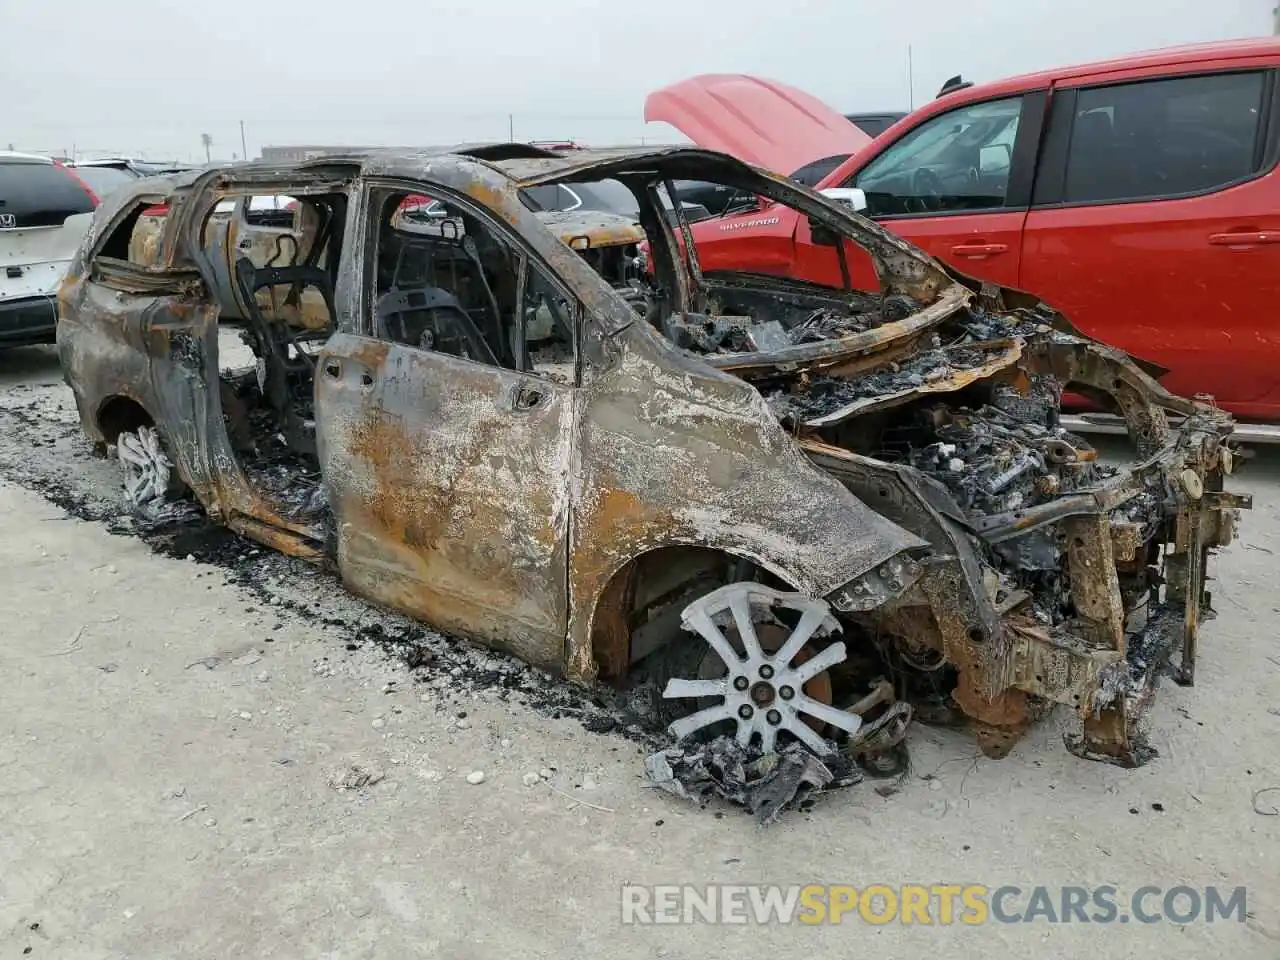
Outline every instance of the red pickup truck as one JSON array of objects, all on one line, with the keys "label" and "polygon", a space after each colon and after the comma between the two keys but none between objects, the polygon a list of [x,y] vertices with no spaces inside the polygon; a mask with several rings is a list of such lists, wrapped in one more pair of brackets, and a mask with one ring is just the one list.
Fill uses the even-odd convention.
[{"label": "red pickup truck", "polygon": [[[1280,89],[1280,37],[1174,48],[969,87],[931,101],[840,162],[817,184],[968,275],[1034,293],[1091,335],[1170,369],[1162,384],[1179,394],[1210,393],[1236,416],[1280,421]],[[833,110],[818,112],[811,97],[799,107],[788,97],[751,97],[750,112],[732,109],[733,90],[751,90],[750,78],[711,76],[684,81],[650,96],[645,118],[666,121],[703,145],[729,149],[743,159],[770,167],[779,147],[771,131],[785,128],[794,166],[796,142],[807,121],[814,145],[807,159],[831,161]],[[806,221],[787,209],[754,207],[692,226],[702,269],[782,274],[839,287],[841,278],[836,248],[813,244]],[[848,250],[853,286],[876,288],[869,259]],[[715,114],[706,108],[715,100],[727,108]]]}]

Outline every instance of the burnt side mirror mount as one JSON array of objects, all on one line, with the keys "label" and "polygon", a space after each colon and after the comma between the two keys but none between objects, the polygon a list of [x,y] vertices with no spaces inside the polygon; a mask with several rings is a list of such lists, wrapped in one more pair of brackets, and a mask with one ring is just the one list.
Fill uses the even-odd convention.
[{"label": "burnt side mirror mount", "polygon": [[810,239],[813,244],[819,246],[838,246],[839,234],[826,223],[811,215],[807,218],[810,230]]},{"label": "burnt side mirror mount", "polygon": [[[852,211],[861,213],[866,210],[867,203],[864,191],[858,188],[840,188],[826,188],[819,191],[824,197]],[[813,216],[808,216],[812,244],[823,246],[837,246],[839,239],[837,232]]]}]

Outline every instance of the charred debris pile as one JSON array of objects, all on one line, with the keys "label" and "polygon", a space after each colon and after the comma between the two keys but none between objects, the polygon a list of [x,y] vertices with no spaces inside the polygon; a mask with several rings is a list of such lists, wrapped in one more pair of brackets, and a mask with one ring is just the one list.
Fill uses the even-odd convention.
[{"label": "charred debris pile", "polygon": [[[921,337],[906,350],[893,342],[859,360],[854,371],[839,375],[812,372],[797,363],[753,364],[745,377],[758,387],[783,425],[801,434],[811,434],[887,462],[907,464],[941,481],[965,512],[984,515],[1030,506],[1113,475],[1115,471],[1098,463],[1089,444],[1058,426],[1064,384],[1047,374],[1019,374],[1016,388],[1006,375],[1017,358],[1012,345],[1052,333],[1047,317],[1034,310],[997,315],[971,309]],[[921,308],[905,296],[888,297],[878,309],[842,313],[825,307],[806,314],[754,323],[748,317],[705,317],[681,324],[676,344],[698,355],[764,354],[782,348],[874,331]]]},{"label": "charred debris pile", "polygon": [[[1118,468],[1100,462],[1089,442],[1066,431],[1059,423],[1064,384],[1050,374],[1024,371],[1016,363],[1024,343],[1055,335],[1048,312],[1028,310],[997,314],[969,308],[904,346],[890,341],[859,358],[849,373],[833,376],[793,362],[769,363],[758,355],[793,345],[873,331],[920,308],[906,297],[892,297],[879,308],[837,316],[828,308],[754,324],[744,317],[711,317],[681,344],[690,352],[705,355],[755,354],[740,374],[756,386],[784,426],[799,436],[819,440],[885,463],[912,468],[945,490],[959,519],[974,525],[985,518],[1006,517],[1097,486],[1118,474]],[[1021,608],[1041,628],[1060,625],[1072,616],[1065,555],[1052,524],[1041,531],[983,547],[1009,611],[1020,601],[1031,601]],[[1116,520],[1144,524],[1160,513],[1156,498],[1148,492],[1126,503]]]},{"label": "charred debris pile", "polygon": [[[260,358],[256,367],[223,371],[220,377],[221,405],[229,437],[243,471],[257,489],[268,495],[289,519],[304,522],[328,517],[328,505],[315,448],[314,373],[300,350],[297,366],[274,385],[261,371],[264,365]],[[244,331],[241,337],[259,359],[262,351],[251,332]]]}]

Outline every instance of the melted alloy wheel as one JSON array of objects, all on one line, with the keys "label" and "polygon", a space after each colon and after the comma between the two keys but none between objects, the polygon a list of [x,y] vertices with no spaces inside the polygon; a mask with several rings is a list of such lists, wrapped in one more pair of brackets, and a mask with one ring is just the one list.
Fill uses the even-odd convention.
[{"label": "melted alloy wheel", "polygon": [[[717,698],[722,700],[670,723],[669,730],[678,740],[728,719],[736,724],[736,741],[746,748],[757,738],[762,752],[772,752],[783,730],[821,756],[831,753],[831,747],[812,726],[830,724],[852,735],[862,725],[859,717],[830,706],[830,684],[824,672],[847,658],[844,642],[834,642],[815,654],[810,642],[840,630],[826,603],[750,582],[723,586],[689,605],[682,614],[683,629],[699,635],[727,669],[721,676],[668,680],[663,698]],[[772,619],[771,608],[783,608],[800,614],[799,623],[789,631]],[[742,650],[736,649],[721,626],[735,633]]]},{"label": "melted alloy wheel", "polygon": [[125,493],[132,507],[137,508],[145,504],[163,500],[170,490],[173,465],[163,450],[156,429],[143,425],[135,432],[122,432],[117,439],[117,456],[124,469]]}]

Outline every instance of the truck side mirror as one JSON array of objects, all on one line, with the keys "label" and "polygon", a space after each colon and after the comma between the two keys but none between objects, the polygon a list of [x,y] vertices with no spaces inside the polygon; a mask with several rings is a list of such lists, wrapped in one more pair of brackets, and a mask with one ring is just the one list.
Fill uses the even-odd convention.
[{"label": "truck side mirror", "polygon": [[1011,147],[1007,144],[990,144],[979,148],[979,173],[985,175],[1008,170],[1011,164]]},{"label": "truck side mirror", "polygon": [[867,208],[867,199],[864,191],[860,188],[830,187],[819,191],[821,195],[837,203],[843,204],[851,208],[855,212],[864,212]]}]

